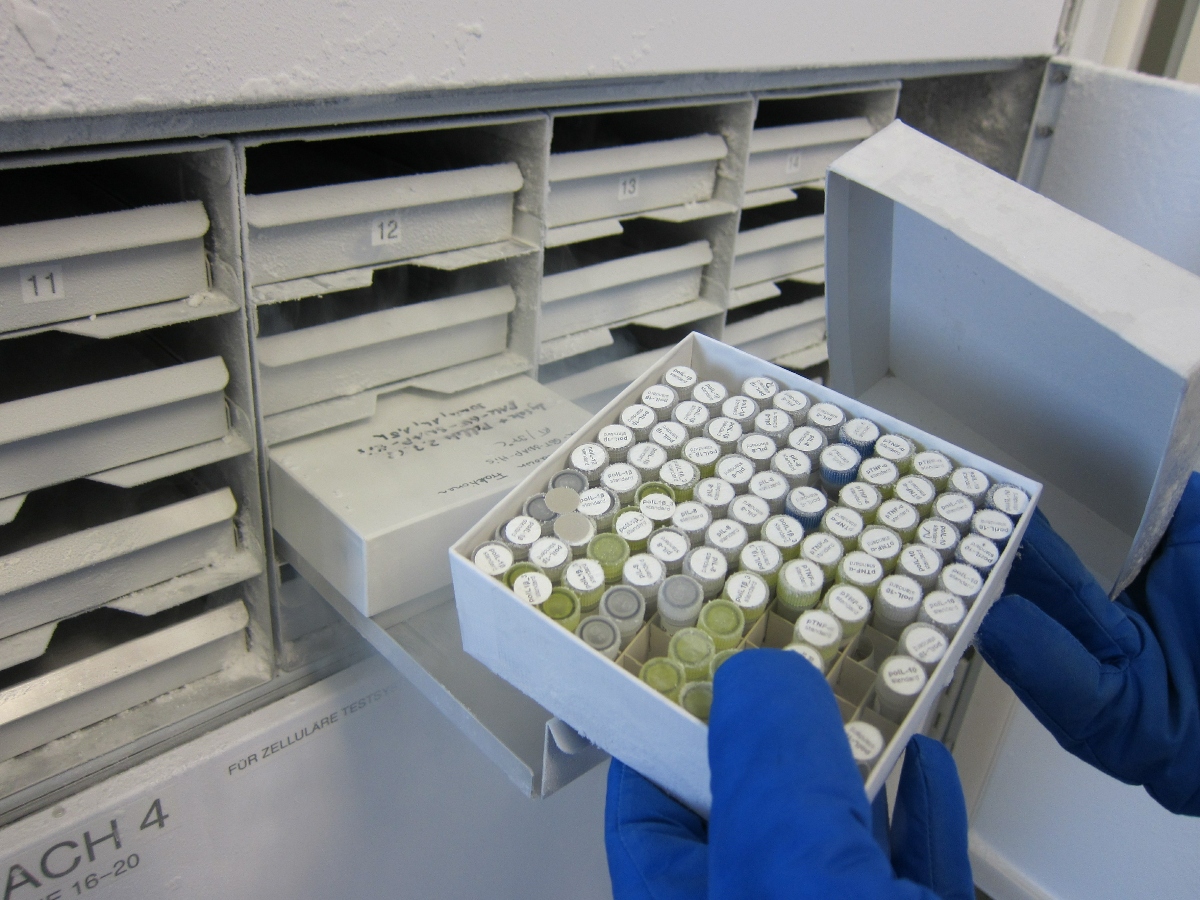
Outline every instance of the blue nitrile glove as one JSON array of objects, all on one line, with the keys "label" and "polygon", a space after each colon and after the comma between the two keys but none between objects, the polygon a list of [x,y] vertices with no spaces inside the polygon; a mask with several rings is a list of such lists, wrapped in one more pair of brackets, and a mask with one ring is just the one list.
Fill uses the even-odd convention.
[{"label": "blue nitrile glove", "polygon": [[615,899],[696,900],[700,898],[841,898],[903,900],[972,900],[975,896],[967,853],[967,817],[953,760],[941,744],[918,735],[909,742],[891,830],[891,861],[873,835],[872,810],[848,746],[834,696],[822,676],[798,654],[774,650],[746,650],[724,663],[717,674],[708,736],[713,804],[708,824],[616,759],[610,766],[606,815],[606,843]]},{"label": "blue nitrile glove", "polygon": [[1200,474],[1192,474],[1156,556],[1114,603],[1039,511],[1035,513],[1006,584],[1007,594],[997,601],[982,624],[977,639],[982,655],[1065,750],[1125,783],[1144,786],[1153,798],[1173,813],[1200,814]]}]

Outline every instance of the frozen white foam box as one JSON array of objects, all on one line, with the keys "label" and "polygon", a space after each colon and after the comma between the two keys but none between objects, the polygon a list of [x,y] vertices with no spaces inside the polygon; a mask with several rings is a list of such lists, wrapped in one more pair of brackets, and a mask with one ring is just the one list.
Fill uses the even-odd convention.
[{"label": "frozen white foam box", "polygon": [[529,377],[519,376],[449,396],[406,391],[380,397],[371,418],[270,447],[269,476],[274,531],[284,540],[280,551],[304,573],[312,573],[369,617],[450,583],[445,549],[504,494],[581,425],[587,414]]},{"label": "frozen white foam box", "polygon": [[1155,549],[1195,462],[1200,438],[1200,278],[901,124],[894,123],[839,159],[829,170],[826,200],[828,330],[832,387],[939,432],[1045,483],[1044,510],[1089,566],[1119,590],[1133,578]]},{"label": "frozen white foam box", "polygon": [[[717,380],[735,392],[748,377],[765,375],[818,401],[834,402],[849,415],[870,418],[884,431],[907,435],[923,448],[941,450],[959,465],[979,468],[994,482],[1014,483],[1026,491],[1032,500],[945,654],[934,669],[922,694],[902,720],[889,720],[872,708],[874,671],[852,657],[854,640],[826,672],[846,722],[862,720],[878,727],[888,743],[866,779],[866,791],[873,797],[883,785],[910,735],[920,729],[953,675],[956,665],[988,607],[998,595],[1041,489],[1039,484],[859,402],[708,337],[693,332],[561,446],[451,548],[450,558],[464,649],[601,748],[630,765],[705,816],[711,804],[706,724],[644,683],[635,675],[640,656],[665,656],[664,637],[653,618],[614,662],[602,655],[472,563],[473,551],[520,510],[526,498],[545,489],[547,478],[567,465],[571,449],[590,441],[674,365],[690,366],[702,380]],[[792,625],[771,608],[743,639],[743,647],[781,647],[791,642]],[[883,634],[869,633],[878,663],[896,644]]]}]

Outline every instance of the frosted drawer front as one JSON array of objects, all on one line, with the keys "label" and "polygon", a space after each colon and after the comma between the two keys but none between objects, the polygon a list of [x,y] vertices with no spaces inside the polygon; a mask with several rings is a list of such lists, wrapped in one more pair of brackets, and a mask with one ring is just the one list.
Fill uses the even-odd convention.
[{"label": "frosted drawer front", "polygon": [[599,219],[630,216],[646,211],[711,199],[715,183],[717,164],[728,152],[724,139],[714,135],[699,135],[691,137],[624,146],[555,154],[550,157],[547,208],[547,226],[552,227]]},{"label": "frosted drawer front", "polygon": [[698,241],[678,247],[627,257],[548,276],[543,279],[541,330],[542,341],[596,327],[616,323],[699,298],[703,267],[712,261],[712,251],[707,241]]},{"label": "frosted drawer front", "polygon": [[520,169],[514,162],[465,169],[310,188],[245,197],[249,233],[248,271],[253,285],[394,261],[505,240],[512,236],[513,196],[524,185]]},{"label": "frosted drawer front", "polygon": [[821,343],[826,337],[825,298],[819,297],[758,315],[726,326],[724,341],[762,359],[776,360],[783,356]]},{"label": "frosted drawer front", "polygon": [[208,288],[204,238],[210,223],[200,200],[106,213],[0,227],[0,331],[15,330],[187,297]]},{"label": "frosted drawer front", "polygon": [[76,387],[0,404],[0,498],[27,492],[224,437],[228,433],[224,391],[229,376],[222,358],[212,358]]},{"label": "frosted drawer front", "polygon": [[873,130],[867,118],[858,117],[794,125],[755,129],[751,134],[749,159],[746,172],[745,191],[753,191],[824,179],[826,169],[833,161],[872,134]]},{"label": "frosted drawer front", "polygon": [[515,307],[515,294],[509,286],[395,308],[259,339],[258,346],[263,413],[269,415],[500,353],[506,349],[508,334],[508,315]]},{"label": "frosted drawer front", "polygon": [[226,488],[93,528],[89,528],[0,557],[0,638],[92,609],[124,595],[220,562],[237,552],[234,518],[238,507],[230,489]]},{"label": "frosted drawer front", "polygon": [[818,215],[778,223],[739,233],[736,239],[732,283],[735,288],[780,279],[797,272],[824,265],[824,216]]}]

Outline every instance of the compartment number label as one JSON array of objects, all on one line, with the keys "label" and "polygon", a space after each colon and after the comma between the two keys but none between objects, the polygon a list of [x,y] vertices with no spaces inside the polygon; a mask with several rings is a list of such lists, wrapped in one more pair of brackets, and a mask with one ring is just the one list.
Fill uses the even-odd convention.
[{"label": "compartment number label", "polygon": [[798,174],[801,170],[803,162],[803,155],[801,151],[797,150],[788,154],[785,164],[785,174],[792,175]]},{"label": "compartment number label", "polygon": [[399,214],[395,213],[374,220],[371,227],[371,246],[381,246],[401,243],[401,226]]},{"label": "compartment number label", "polygon": [[20,270],[22,301],[27,304],[65,299],[66,295],[65,280],[62,264],[49,264],[40,266],[25,267]]},{"label": "compartment number label", "polygon": [[623,177],[619,180],[617,196],[618,201],[632,200],[638,196],[639,188],[639,176],[635,174],[631,174]]}]

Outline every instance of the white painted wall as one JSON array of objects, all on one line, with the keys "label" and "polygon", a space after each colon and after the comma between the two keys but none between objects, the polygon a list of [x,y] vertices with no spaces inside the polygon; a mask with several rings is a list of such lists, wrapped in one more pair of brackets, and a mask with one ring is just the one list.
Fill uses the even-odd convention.
[{"label": "white painted wall", "polygon": [[215,0],[0,0],[0,120],[375,94],[412,90],[672,73],[740,71],[1051,54],[1062,0],[848,0],[833,4],[823,0],[662,0],[653,4],[624,0],[566,4],[552,0],[293,0],[273,3]]}]

